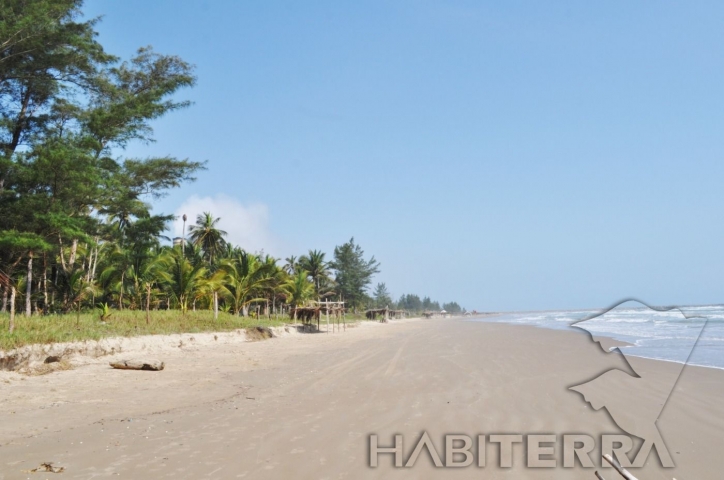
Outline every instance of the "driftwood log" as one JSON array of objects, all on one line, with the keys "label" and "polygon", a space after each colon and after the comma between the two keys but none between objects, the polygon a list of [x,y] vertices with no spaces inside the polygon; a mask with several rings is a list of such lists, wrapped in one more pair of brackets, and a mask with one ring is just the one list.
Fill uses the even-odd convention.
[{"label": "driftwood log", "polygon": [[121,360],[119,361],[114,361],[109,363],[114,369],[137,370],[158,371],[163,370],[165,365],[164,362],[158,361],[127,360]]},{"label": "driftwood log", "polygon": [[25,473],[40,473],[44,472],[57,473],[62,473],[65,471],[65,467],[54,467],[52,462],[43,462],[40,466],[33,469],[22,471]]},{"label": "driftwood log", "polygon": [[639,480],[631,474],[624,468],[620,465],[618,461],[614,459],[610,454],[604,454],[603,457],[619,474],[627,480]]}]

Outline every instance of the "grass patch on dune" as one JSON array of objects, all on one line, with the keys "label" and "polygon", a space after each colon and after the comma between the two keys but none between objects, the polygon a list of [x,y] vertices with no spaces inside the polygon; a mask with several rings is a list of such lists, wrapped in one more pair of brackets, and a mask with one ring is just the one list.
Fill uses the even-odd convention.
[{"label": "grass patch on dune", "polygon": [[[214,320],[212,311],[189,311],[184,317],[179,310],[167,310],[151,311],[150,322],[146,323],[145,312],[136,310],[112,310],[111,316],[105,323],[100,320],[98,311],[81,312],[79,316],[75,313],[26,317],[19,313],[15,318],[15,329],[12,334],[8,332],[9,314],[0,314],[0,350],[9,350],[27,345],[90,340],[98,340],[111,337],[128,337],[146,335],[233,331],[239,329],[279,326],[293,322],[287,315],[269,318],[265,317],[254,318],[237,316],[219,311],[219,318]],[[363,314],[346,314],[347,327],[353,326],[356,322],[368,321]],[[320,320],[321,325],[326,325],[324,314]],[[330,318],[330,324],[334,322],[334,318]]]},{"label": "grass patch on dune", "polygon": [[151,311],[150,322],[146,323],[145,312],[126,310],[122,311],[114,310],[110,318],[103,323],[99,318],[98,312],[84,312],[79,315],[74,314],[35,316],[28,317],[15,315],[15,330],[12,334],[8,332],[9,314],[0,314],[0,350],[9,350],[26,345],[89,340],[97,340],[110,337],[128,337],[144,335],[229,331],[259,326],[266,327],[283,325],[290,322],[288,317],[271,318],[263,317],[258,318],[242,317],[220,312],[218,320],[214,320],[212,311],[190,311],[184,316],[179,310],[163,311]]}]

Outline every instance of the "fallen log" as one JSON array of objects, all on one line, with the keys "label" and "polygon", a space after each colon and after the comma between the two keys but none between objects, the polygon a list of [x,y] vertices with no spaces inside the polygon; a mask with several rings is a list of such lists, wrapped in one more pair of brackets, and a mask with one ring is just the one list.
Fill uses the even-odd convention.
[{"label": "fallen log", "polygon": [[164,362],[158,361],[127,360],[121,360],[119,361],[115,361],[109,362],[109,365],[115,369],[133,370],[137,370],[158,371],[163,370],[165,365]]},{"label": "fallen log", "polygon": [[619,474],[627,480],[639,480],[631,474],[624,468],[620,465],[618,461],[608,454],[604,454],[603,457]]}]

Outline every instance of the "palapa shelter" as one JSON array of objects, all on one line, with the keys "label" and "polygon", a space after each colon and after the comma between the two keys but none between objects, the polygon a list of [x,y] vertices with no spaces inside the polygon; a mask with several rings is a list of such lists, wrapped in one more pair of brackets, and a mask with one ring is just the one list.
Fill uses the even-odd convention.
[{"label": "palapa shelter", "polygon": [[386,307],[385,308],[373,309],[369,309],[365,311],[365,315],[367,319],[372,320],[376,319],[379,314],[380,318],[381,316],[380,321],[384,322],[391,318],[398,319],[405,318],[408,313],[404,310],[393,310]]},{"label": "palapa shelter", "polygon": [[294,307],[289,310],[290,319],[295,320],[301,320],[305,326],[311,326],[316,319],[318,332],[320,329],[320,321],[322,313],[326,315],[327,325],[327,332],[329,332],[329,323],[330,313],[333,317],[333,327],[336,320],[337,327],[341,318],[346,331],[346,324],[344,316],[345,312],[344,302],[335,302],[325,301],[324,303],[320,302],[314,302],[310,305],[298,307]]}]

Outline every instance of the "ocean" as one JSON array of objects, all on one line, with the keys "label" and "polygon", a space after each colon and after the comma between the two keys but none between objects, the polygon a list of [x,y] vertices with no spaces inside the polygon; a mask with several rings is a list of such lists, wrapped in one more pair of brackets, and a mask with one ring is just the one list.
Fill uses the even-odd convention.
[{"label": "ocean", "polygon": [[582,331],[570,325],[576,322],[581,327],[595,335],[606,336],[632,345],[620,349],[628,355],[685,363],[714,368],[724,369],[724,305],[686,306],[666,310],[649,308],[637,302],[627,302],[609,310],[589,310],[500,313],[499,315],[470,319],[474,321],[533,325],[538,327],[561,330]]}]

